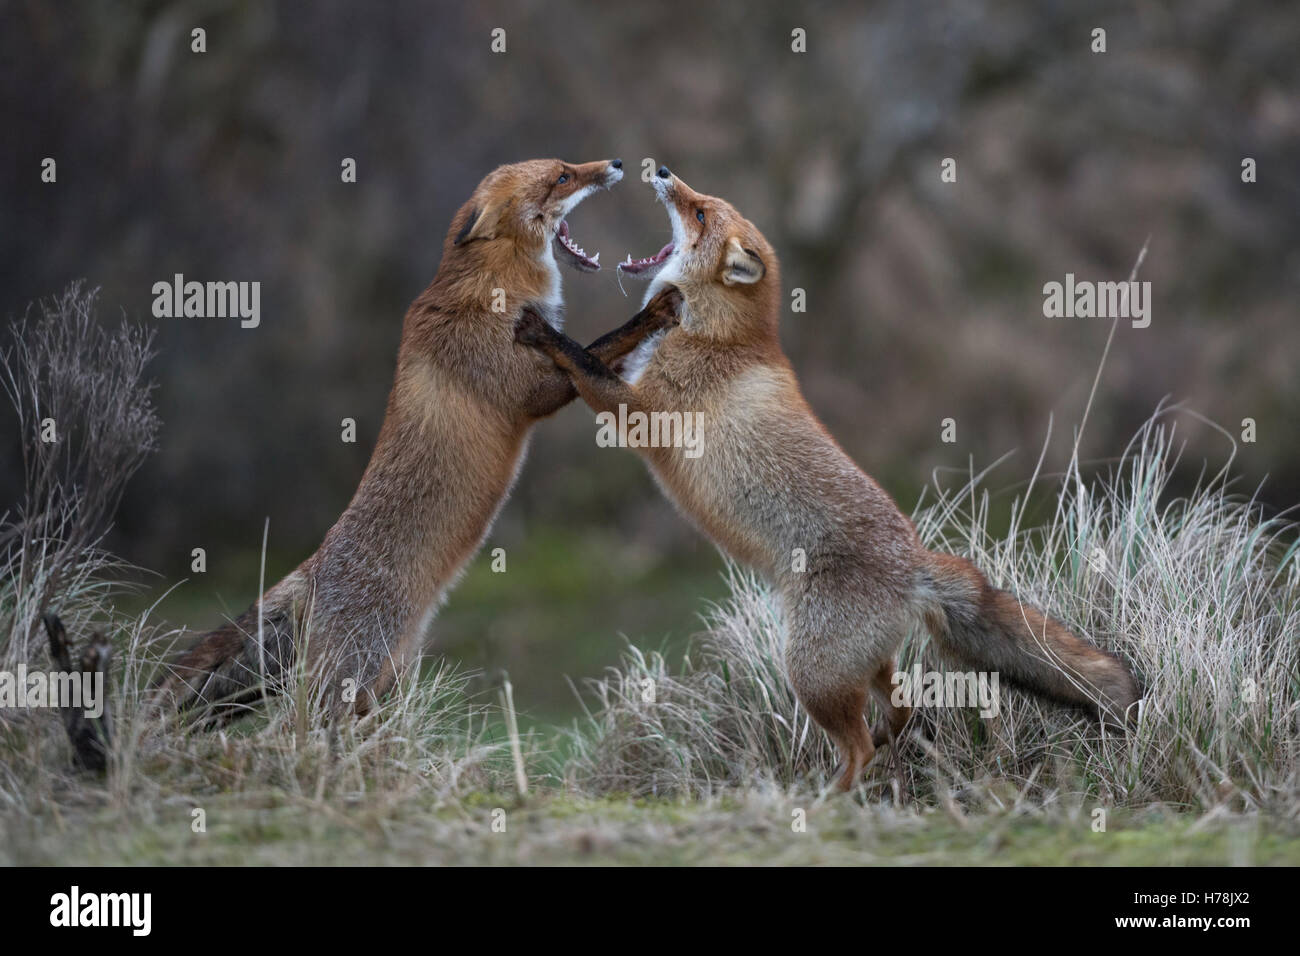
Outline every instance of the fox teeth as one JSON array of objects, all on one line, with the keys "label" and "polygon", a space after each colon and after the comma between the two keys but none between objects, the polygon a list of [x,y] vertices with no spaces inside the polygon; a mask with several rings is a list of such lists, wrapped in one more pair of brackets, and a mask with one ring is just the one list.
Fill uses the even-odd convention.
[{"label": "fox teeth", "polygon": [[599,261],[600,253],[598,252],[590,257],[592,263],[598,263]]}]

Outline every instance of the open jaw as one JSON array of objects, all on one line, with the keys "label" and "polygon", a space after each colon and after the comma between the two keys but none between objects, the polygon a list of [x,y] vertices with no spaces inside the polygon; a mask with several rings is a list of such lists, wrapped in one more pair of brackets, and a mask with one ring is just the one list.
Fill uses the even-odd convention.
[{"label": "open jaw", "polygon": [[675,248],[674,243],[670,242],[664,246],[659,252],[652,256],[635,260],[629,255],[626,261],[619,263],[617,268],[621,274],[640,279],[650,279],[660,271],[670,258]]},{"label": "open jaw", "polygon": [[600,270],[599,259],[600,252],[588,256],[585,252],[570,236],[567,219],[562,219],[557,228],[554,240],[555,249],[560,253],[562,258],[579,271],[593,272]]}]

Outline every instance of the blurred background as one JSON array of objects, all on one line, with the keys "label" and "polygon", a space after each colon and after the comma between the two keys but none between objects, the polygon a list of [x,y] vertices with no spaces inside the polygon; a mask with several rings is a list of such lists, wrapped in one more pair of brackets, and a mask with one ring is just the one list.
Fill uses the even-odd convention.
[{"label": "blurred background", "polygon": [[[161,448],[132,483],[110,546],[143,569],[141,608],[181,581],[158,608],[170,622],[208,629],[255,600],[263,519],[270,517],[268,584],[308,556],[349,500],[378,433],[406,307],[433,276],[450,216],[494,165],[539,156],[624,159],[631,176],[572,215],[573,234],[607,263],[655,252],[667,238],[666,218],[638,173],[664,162],[695,188],[728,198],[764,231],[781,256],[785,287],[806,290],[807,311],[783,316],[783,339],[812,404],[847,450],[910,510],[933,475],[951,483],[1013,451],[990,482],[1009,499],[1030,475],[1054,417],[1045,470],[1064,468],[1111,324],[1107,319],[1044,319],[1042,285],[1053,280],[1123,280],[1150,235],[1151,327],[1119,325],[1080,452],[1102,470],[1166,395],[1240,434],[1243,417],[1257,421],[1258,441],[1238,446],[1239,489],[1278,511],[1300,501],[1297,291],[1300,284],[1300,9],[1290,2],[956,2],[640,4],[486,3],[0,2],[3,146],[0,308],[7,320],[79,276],[100,288],[103,319],[133,318],[157,328],[156,399],[164,424]],[[592,413],[578,402],[538,427],[527,466],[487,545],[507,548],[508,573],[492,574],[485,549],[436,621],[431,652],[513,677],[518,705],[535,718],[559,719],[577,707],[571,686],[615,660],[623,640],[680,647],[704,601],[725,592],[715,551],[671,510],[631,452],[595,447]],[[262,325],[251,331],[225,319],[153,319],[151,286],[180,272],[188,279],[261,281]],[[593,276],[564,271],[570,333],[587,341],[637,311],[641,285],[622,295],[610,266]],[[1231,452],[1225,437],[1183,416],[1186,482]],[[3,417],[0,503],[17,498],[19,435]],[[42,158],[57,159],[57,184],[40,182]],[[357,444],[340,442],[342,418],[357,420]],[[957,159],[957,183],[939,181],[944,157]],[[194,547],[206,548],[208,572],[190,573]],[[357,183],[340,182],[343,158],[357,160]],[[1256,160],[1258,182],[1242,183],[1242,158]],[[191,52],[192,28],[205,29],[207,53]],[[942,419],[956,419],[956,442],[940,442]],[[1091,52],[1095,27],[1106,29],[1106,53]],[[806,30],[806,53],[792,52],[792,30]],[[490,49],[495,28],[505,30],[505,53]]]}]

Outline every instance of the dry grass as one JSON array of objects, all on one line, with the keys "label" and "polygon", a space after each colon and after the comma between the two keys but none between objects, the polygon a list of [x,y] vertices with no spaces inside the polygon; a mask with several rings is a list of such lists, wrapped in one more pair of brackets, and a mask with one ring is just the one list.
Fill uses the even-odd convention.
[{"label": "dry grass", "polygon": [[[1176,461],[1172,409],[1150,420],[1111,475],[1086,485],[1072,469],[1061,487],[1056,514],[1045,526],[1022,530],[1019,501],[1008,536],[988,533],[990,501],[979,476],[913,515],[927,547],[969,555],[998,583],[1043,606],[1078,632],[1131,661],[1147,686],[1138,730],[1127,736],[1103,735],[1097,724],[1026,695],[1005,691],[1000,715],[986,720],[969,708],[926,709],[893,759],[883,751],[863,785],[869,799],[984,805],[1088,799],[1129,807],[1157,803],[1204,812],[1217,808],[1297,810],[1300,764],[1300,566],[1294,525],[1263,517],[1251,502],[1230,495],[1224,472],[1181,499],[1165,492]],[[592,685],[592,711],[576,730],[568,775],[572,787],[583,792],[704,795],[725,788],[796,784],[819,787],[835,762],[832,747],[796,702],[782,671],[782,628],[774,596],[749,573],[731,569],[731,600],[709,611],[694,651],[676,672],[659,656],[629,648],[622,666]],[[945,669],[921,634],[913,633],[903,643],[902,668]]]},{"label": "dry grass", "polygon": [[[286,842],[260,861],[331,862],[332,845],[386,859],[440,860],[457,851],[490,861],[521,860],[509,843],[483,843],[488,808],[518,805],[545,832],[528,837],[540,859],[614,845],[667,861],[712,860],[703,832],[726,834],[725,847],[748,846],[743,835],[762,829],[791,861],[860,860],[893,851],[862,836],[880,824],[957,843],[977,812],[991,834],[1038,827],[1054,842],[1087,830],[1087,807],[1141,808],[1182,840],[1203,821],[1245,815],[1286,831],[1267,859],[1295,859],[1294,822],[1300,811],[1300,564],[1295,527],[1230,494],[1227,469],[1180,499],[1167,491],[1177,461],[1173,409],[1160,409],[1110,474],[1085,483],[1073,462],[1057,488],[1052,519],[1029,528],[1017,504],[1009,534],[991,534],[985,474],[918,507],[914,518],[928,547],[970,555],[998,583],[1031,599],[1136,666],[1148,688],[1137,730],[1127,737],[1106,736],[1085,719],[1014,692],[1004,694],[1000,716],[984,720],[968,709],[926,709],[895,751],[884,750],[852,798],[820,812],[828,833],[852,833],[850,845],[788,844],[791,808],[827,807],[820,794],[836,758],[826,737],[800,709],[784,677],[782,620],[770,593],[746,571],[730,569],[731,598],[707,611],[704,632],[682,664],[630,647],[621,666],[592,684],[587,716],[570,731],[559,778],[545,774],[544,739],[504,740],[499,726],[514,727],[510,708],[468,697],[467,676],[447,666],[408,674],[380,708],[361,721],[331,721],[300,670],[284,676],[284,692],[225,731],[207,731],[154,715],[142,706],[152,676],[178,636],[145,614],[127,619],[114,611],[119,566],[98,545],[122,485],[149,448],[156,425],[142,376],[149,340],[128,327],[109,334],[90,323],[93,299],[74,289],[46,309],[41,326],[19,328],[25,343],[3,354],[3,376],[29,434],[53,401],[67,422],[83,418],[57,450],[29,447],[29,493],[17,513],[0,520],[0,668],[49,667],[44,642],[32,638],[40,613],[53,606],[78,638],[101,626],[115,642],[111,689],[116,730],[106,774],[74,773],[61,723],[55,711],[0,711],[0,840],[7,859],[72,862],[92,843],[94,861],[232,860],[186,842],[193,809],[214,809],[236,861],[274,824]],[[902,665],[943,668],[920,634],[904,642]],[[432,857],[413,843],[418,833],[437,834],[448,850]],[[109,480],[94,487],[85,468],[102,466]],[[126,442],[125,451],[75,446]],[[513,803],[530,783],[541,795]],[[910,855],[934,862],[932,845]]]},{"label": "dry grass", "polygon": [[[412,791],[437,798],[495,785],[499,744],[484,742],[487,707],[470,701],[464,692],[468,678],[446,665],[422,676],[412,671],[382,707],[360,722],[332,722],[301,671],[288,674],[281,694],[229,732],[211,733],[148,714],[145,698],[160,660],[171,655],[177,634],[152,620],[150,612],[130,620],[115,611],[123,566],[99,547],[125,483],[153,446],[157,427],[144,370],[150,356],[149,335],[126,323],[111,331],[95,321],[95,294],[74,285],[13,328],[13,344],[0,353],[0,378],[17,413],[26,468],[26,495],[17,510],[0,517],[0,670],[50,670],[48,646],[37,625],[46,610],[58,612],[74,639],[83,641],[93,625],[110,634],[115,650],[109,697],[116,728],[106,776],[77,773],[71,769],[67,742],[56,710],[0,709],[0,810],[21,819],[52,806],[113,806],[125,815],[145,814],[172,801],[220,793],[256,801],[270,792],[323,803],[342,803],[372,794],[399,801]],[[58,441],[41,441],[41,422],[54,419]]]}]

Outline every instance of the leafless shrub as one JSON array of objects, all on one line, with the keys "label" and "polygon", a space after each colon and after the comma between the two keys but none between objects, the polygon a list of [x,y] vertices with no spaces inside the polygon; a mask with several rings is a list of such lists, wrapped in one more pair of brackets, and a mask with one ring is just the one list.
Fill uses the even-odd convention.
[{"label": "leafless shrub", "polygon": [[115,329],[105,328],[94,319],[97,290],[83,290],[81,282],[74,283],[11,326],[11,344],[0,352],[0,382],[16,413],[24,479],[22,500],[0,520],[0,612],[7,616],[3,659],[24,660],[42,643],[34,640],[41,614],[56,601],[70,628],[85,624],[84,598],[94,598],[104,587],[95,577],[116,562],[100,548],[127,482],[154,448],[159,424],[144,373],[152,354],[152,332],[124,321]]}]

